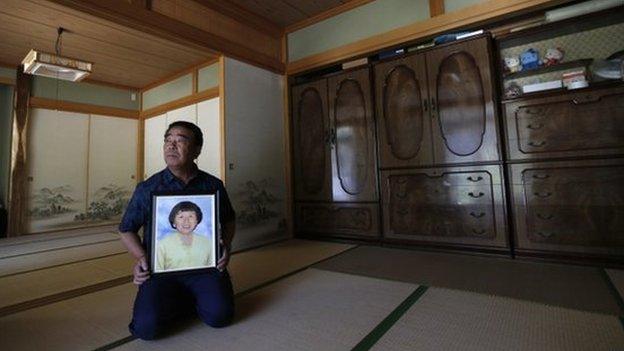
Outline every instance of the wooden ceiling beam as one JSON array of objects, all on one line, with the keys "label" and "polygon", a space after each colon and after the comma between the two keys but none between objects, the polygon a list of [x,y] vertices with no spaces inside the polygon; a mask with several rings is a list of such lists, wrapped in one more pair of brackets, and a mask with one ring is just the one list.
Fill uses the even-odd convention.
[{"label": "wooden ceiling beam", "polygon": [[223,0],[193,0],[196,2],[223,14],[239,22],[244,19],[244,23],[258,30],[266,33],[275,38],[281,38],[284,32],[283,28],[277,24],[262,16],[248,10],[232,2]]},{"label": "wooden ceiling beam", "polygon": [[[162,14],[139,7],[122,0],[110,0],[106,1],[94,0],[48,0],[48,1],[131,28],[150,34],[198,48],[206,50],[213,55],[218,55],[222,53],[233,58],[248,62],[281,74],[285,72],[285,66],[278,57],[272,57],[216,34],[193,26],[171,18]],[[246,38],[250,46],[255,43],[254,38]]]}]

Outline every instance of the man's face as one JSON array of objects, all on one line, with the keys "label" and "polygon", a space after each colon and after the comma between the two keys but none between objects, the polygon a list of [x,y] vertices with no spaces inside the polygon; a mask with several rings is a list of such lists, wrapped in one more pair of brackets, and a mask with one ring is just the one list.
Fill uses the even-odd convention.
[{"label": "man's face", "polygon": [[195,228],[196,228],[198,224],[197,217],[195,211],[181,211],[176,214],[174,221],[175,228],[182,234],[188,234],[192,233]]},{"label": "man's face", "polygon": [[179,168],[186,167],[193,163],[193,161],[199,154],[191,131],[181,127],[174,127],[169,130],[165,136],[163,149],[165,162],[169,168]]}]

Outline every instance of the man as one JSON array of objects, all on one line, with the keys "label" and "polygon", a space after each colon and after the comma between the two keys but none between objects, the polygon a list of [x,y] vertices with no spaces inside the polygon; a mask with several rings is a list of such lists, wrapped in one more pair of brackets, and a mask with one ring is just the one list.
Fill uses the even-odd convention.
[{"label": "man", "polygon": [[[202,321],[213,327],[223,327],[231,322],[234,311],[232,284],[226,268],[228,264],[232,239],[235,231],[235,214],[223,184],[220,180],[198,169],[194,161],[199,156],[203,142],[202,132],[195,124],[187,122],[175,122],[170,124],[165,134],[163,152],[167,168],[138,184],[119,227],[122,242],[137,260],[133,270],[134,282],[139,288],[134,305],[132,321],[129,326],[130,332],[135,336],[142,339],[154,339],[169,329],[175,321],[196,313]],[[178,190],[219,191],[219,214],[222,231],[222,257],[218,260],[217,268],[205,273],[191,273],[176,275],[150,277],[146,253],[152,243],[151,202],[151,193],[155,191],[175,191]],[[144,231],[143,243],[137,233],[142,226]]]}]

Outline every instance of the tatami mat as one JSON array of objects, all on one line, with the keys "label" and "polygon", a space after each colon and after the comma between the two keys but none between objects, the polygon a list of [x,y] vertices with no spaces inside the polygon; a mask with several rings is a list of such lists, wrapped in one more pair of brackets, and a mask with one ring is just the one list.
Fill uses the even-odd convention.
[{"label": "tatami mat", "polygon": [[0,317],[2,308],[16,304],[33,300],[96,284],[131,275],[131,268],[134,261],[128,254],[122,253],[117,255],[91,260],[15,275],[0,278]]},{"label": "tatami mat", "polygon": [[315,266],[315,268],[398,280],[422,285],[455,289],[509,297],[562,307],[616,315],[623,314],[604,277],[600,268],[520,261],[513,261],[509,259],[472,256],[459,254],[450,254],[366,246],[361,246],[344,254]]},{"label": "tatami mat", "polygon": [[401,350],[523,350],[541,351],[574,350],[611,351],[624,349],[624,330],[617,317],[550,306],[519,300],[439,288],[429,288],[425,294],[420,298],[374,346],[372,350]]},{"label": "tatami mat", "polygon": [[[127,326],[131,312],[131,306],[137,289],[133,284],[129,283],[115,287],[47,305],[8,315],[0,319],[0,345],[6,350],[51,350],[94,349],[129,336]],[[260,285],[303,268],[353,247],[352,245],[328,243],[299,240],[291,240],[234,255],[229,270],[233,278],[235,292],[240,292]]]},{"label": "tatami mat", "polygon": [[49,232],[37,234],[30,234],[6,238],[2,238],[0,241],[0,247],[18,245],[27,243],[44,242],[48,242],[52,240],[83,236],[87,235],[107,232],[116,233],[117,231],[118,224],[108,224],[110,225],[94,226],[94,227],[70,229],[53,232]]},{"label": "tatami mat", "polygon": [[120,240],[119,239],[119,234],[111,232],[105,232],[101,233],[96,233],[55,239],[47,241],[38,241],[4,246],[0,247],[0,263],[2,262],[1,259],[3,259],[25,255],[51,251],[74,247],[79,247],[87,245]]},{"label": "tatami mat", "polygon": [[66,264],[79,261],[88,260],[100,257],[128,252],[119,239],[100,243],[92,244],[49,251],[28,255],[17,256],[9,258],[0,259],[0,277]]},{"label": "tatami mat", "polygon": [[209,328],[198,322],[188,329],[161,340],[148,342],[136,340],[114,350],[148,350],[152,351],[177,349],[182,350],[285,350],[350,350],[363,338],[398,305],[418,287],[414,285],[326,271],[309,269],[243,297],[237,301],[238,317],[234,324],[226,328],[218,329]]}]

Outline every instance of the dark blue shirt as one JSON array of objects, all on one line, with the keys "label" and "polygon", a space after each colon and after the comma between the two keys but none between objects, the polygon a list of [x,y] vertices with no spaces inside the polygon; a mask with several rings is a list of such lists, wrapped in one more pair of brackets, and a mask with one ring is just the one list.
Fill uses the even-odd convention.
[{"label": "dark blue shirt", "polygon": [[146,180],[138,184],[128,205],[119,227],[119,232],[130,232],[137,233],[142,226],[144,229],[144,236],[143,245],[146,250],[150,247],[152,235],[151,207],[152,201],[152,193],[158,191],[187,191],[192,190],[213,192],[218,190],[219,194],[219,219],[222,224],[235,220],[235,214],[222,181],[215,177],[201,170],[197,170],[197,175],[186,184],[174,176],[170,169],[165,169]]}]

